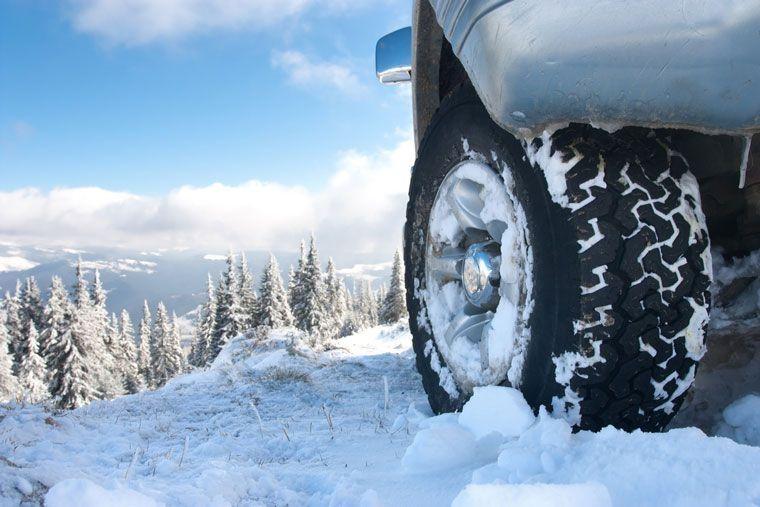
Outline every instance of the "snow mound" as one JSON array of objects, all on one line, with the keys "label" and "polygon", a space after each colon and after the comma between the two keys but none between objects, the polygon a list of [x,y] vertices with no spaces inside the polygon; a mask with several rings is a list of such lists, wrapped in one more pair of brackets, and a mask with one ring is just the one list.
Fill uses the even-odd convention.
[{"label": "snow mound", "polygon": [[464,407],[459,418],[459,423],[473,433],[478,439],[495,431],[505,437],[514,437],[518,436],[534,423],[535,416],[520,392],[512,388],[503,388],[495,386],[487,386],[485,387],[475,387],[473,396]]},{"label": "snow mound", "polygon": [[49,490],[45,497],[45,507],[101,507],[105,506],[114,507],[158,507],[163,504],[158,503],[149,497],[135,491],[121,487],[113,489],[106,489],[86,479],[68,479],[58,483]]},{"label": "snow mound", "polygon": [[735,441],[741,443],[756,446],[760,446],[760,396],[756,395],[747,395],[734,402],[724,409],[723,414],[723,421],[717,429],[716,434],[730,438]]},{"label": "snow mound", "polygon": [[[660,434],[628,433],[608,426],[599,433],[583,432],[573,434],[570,425],[562,419],[554,419],[543,408],[536,419],[524,411],[524,400],[517,399],[518,392],[510,388],[493,387],[478,391],[460,414],[446,414],[423,421],[413,442],[404,455],[403,462],[407,472],[442,474],[466,470],[470,478],[455,498],[454,505],[598,505],[603,506],[674,505],[705,506],[728,505],[756,505],[760,500],[760,482],[755,477],[760,462],[760,448],[745,446],[724,438],[709,437],[695,428],[679,429]],[[756,436],[759,397],[747,397],[726,410],[726,420],[735,424],[734,430],[749,442]],[[504,418],[513,418],[505,428]]]},{"label": "snow mound", "polygon": [[498,484],[476,485],[468,485],[454,500],[451,507],[481,507],[485,505],[502,505],[526,507],[611,507],[612,503],[606,488],[595,483],[567,485],[539,484],[514,485]]}]

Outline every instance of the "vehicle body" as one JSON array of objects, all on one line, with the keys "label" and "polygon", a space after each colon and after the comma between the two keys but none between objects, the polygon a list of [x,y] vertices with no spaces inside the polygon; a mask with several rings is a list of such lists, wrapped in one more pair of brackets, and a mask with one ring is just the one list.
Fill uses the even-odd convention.
[{"label": "vehicle body", "polygon": [[[602,289],[612,284],[613,261],[587,260],[586,245],[617,234],[617,243],[609,247],[620,261],[631,249],[640,248],[638,275],[623,276],[616,293],[624,295],[650,275],[660,280],[660,289],[642,289],[640,303],[658,293],[657,339],[672,346],[686,336],[680,354],[686,361],[680,373],[643,365],[636,379],[651,369],[645,388],[635,396],[620,388],[620,401],[593,401],[605,407],[626,399],[627,411],[660,412],[663,404],[642,409],[647,401],[667,399],[669,415],[677,409],[703,352],[689,351],[689,337],[704,327],[709,299],[706,287],[664,295],[669,287],[651,266],[683,276],[710,280],[709,249],[706,236],[733,255],[760,248],[760,151],[752,139],[760,130],[760,3],[753,0],[663,2],[658,0],[577,0],[414,0],[412,27],[389,34],[377,43],[377,75],[383,83],[411,81],[413,89],[414,129],[419,158],[412,178],[405,244],[407,267],[407,287],[413,334],[418,341],[418,365],[448,361],[441,337],[426,324],[433,303],[422,301],[430,265],[441,271],[442,248],[456,257],[446,269],[459,281],[466,299],[462,319],[474,344],[493,334],[497,302],[480,305],[474,277],[497,280],[504,300],[506,271],[496,272],[509,253],[500,236],[517,219],[505,215],[495,223],[463,215],[490,205],[482,196],[490,181],[488,166],[510,190],[513,176],[534,193],[505,199],[524,206],[535,229],[543,212],[551,216],[546,224],[557,235],[565,234],[579,244],[567,280],[556,274],[560,261],[545,269],[529,259],[532,270],[519,286],[553,277],[549,291],[574,294],[553,299],[575,307],[575,319],[564,315],[550,332],[566,335],[566,345],[544,343],[543,362],[536,360],[536,376],[553,374],[560,385],[561,357],[580,357],[571,376],[586,379],[588,371],[610,380],[625,366],[622,360],[616,371],[601,372],[623,354],[599,352],[599,346],[621,339],[613,317],[604,330],[582,333],[595,311],[604,320],[603,311],[588,300],[593,283],[587,281],[592,271]],[[596,198],[630,201],[630,193],[645,189],[639,202],[630,202],[627,211],[640,226],[628,229],[621,222],[619,231],[600,232],[589,211]],[[445,245],[430,246],[440,194],[452,191],[446,197],[463,233]],[[506,385],[524,384],[523,392],[534,406],[557,404],[558,388],[506,379],[477,376],[464,382],[468,394],[484,377]],[[575,423],[592,429],[604,422],[628,428],[662,429],[670,417],[655,421],[629,414]],[[656,208],[649,220],[637,211],[658,201],[655,194],[674,190],[687,214],[669,224],[654,224],[658,218],[672,218],[681,211]],[[667,332],[670,313],[688,300],[694,308],[690,325]],[[664,231],[671,229],[690,236],[688,244],[666,261]],[[435,410],[455,410],[462,404],[429,384],[425,386]],[[525,241],[540,255],[540,242],[569,246],[529,229]],[[701,259],[692,272],[679,272],[694,244],[702,245]],[[536,208],[537,191],[528,166],[543,170],[544,204]],[[662,352],[641,339],[651,328],[640,328],[641,350],[629,351],[627,361],[648,350],[657,362]],[[576,163],[598,157],[599,175],[575,175]],[[591,406],[586,388],[567,380],[565,394]],[[644,179],[638,182],[628,179],[628,165],[641,162]],[[629,242],[636,232],[649,227],[653,235],[638,247]],[[460,148],[454,134],[443,135],[445,129],[462,129]],[[430,144],[449,151],[448,157],[438,158]],[[623,328],[640,322],[626,312]],[[472,178],[467,185],[449,183],[449,178]],[[444,350],[434,359],[427,341]],[[659,250],[658,261],[645,259],[653,247]],[[451,322],[446,340],[457,339],[457,331]],[[539,321],[524,321],[524,328],[539,329]],[[461,169],[470,161],[480,163],[481,169]],[[427,237],[412,234],[409,227],[423,228]],[[601,358],[596,366],[583,360],[595,354]],[[471,123],[496,124],[478,131]],[[622,156],[621,167],[613,168],[611,160]],[[436,371],[436,381],[444,386],[443,373]],[[529,350],[520,362],[540,353]],[[468,117],[454,111],[471,107]],[[432,168],[436,162],[447,166],[439,172]],[[655,173],[666,158],[665,173]],[[488,115],[478,115],[476,101]],[[705,313],[700,325],[693,321]],[[562,146],[562,157],[553,157]]]}]

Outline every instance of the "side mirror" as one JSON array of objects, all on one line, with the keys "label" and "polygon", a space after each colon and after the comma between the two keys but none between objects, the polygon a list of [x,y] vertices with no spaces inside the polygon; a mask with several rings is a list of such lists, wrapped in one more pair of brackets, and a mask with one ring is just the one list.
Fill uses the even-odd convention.
[{"label": "side mirror", "polygon": [[380,82],[384,84],[391,84],[411,81],[412,63],[412,40],[411,27],[405,27],[384,36],[377,42],[375,64],[376,62],[376,74]]}]

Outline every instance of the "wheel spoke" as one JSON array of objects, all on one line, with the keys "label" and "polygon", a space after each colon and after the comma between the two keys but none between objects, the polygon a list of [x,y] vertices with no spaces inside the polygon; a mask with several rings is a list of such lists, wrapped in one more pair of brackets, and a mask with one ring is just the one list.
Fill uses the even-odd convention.
[{"label": "wheel spoke", "polygon": [[461,280],[462,264],[465,255],[465,251],[460,248],[446,246],[439,255],[432,255],[427,260],[427,268],[432,275],[437,279],[442,282],[456,281]]},{"label": "wheel spoke", "polygon": [[447,343],[451,345],[458,337],[463,336],[474,343],[480,342],[486,328],[491,322],[494,315],[492,312],[477,313],[467,313],[474,311],[470,308],[465,308],[462,312],[453,318],[447,330],[445,338]]},{"label": "wheel spoke", "polygon": [[466,179],[460,179],[449,189],[446,199],[458,223],[462,229],[468,236],[477,231],[486,231],[486,225],[480,217],[484,204],[480,196],[481,186],[476,182]]},{"label": "wheel spoke", "polygon": [[497,242],[501,243],[502,237],[507,228],[507,224],[499,220],[493,220],[486,225],[486,229],[493,240]]}]

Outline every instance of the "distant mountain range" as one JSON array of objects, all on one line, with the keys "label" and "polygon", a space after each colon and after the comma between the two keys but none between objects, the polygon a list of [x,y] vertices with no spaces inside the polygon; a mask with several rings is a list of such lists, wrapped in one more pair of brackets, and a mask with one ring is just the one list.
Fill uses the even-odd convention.
[{"label": "distant mountain range", "polygon": [[[205,280],[208,272],[216,279],[225,268],[225,255],[221,252],[164,251],[142,252],[114,249],[54,249],[0,245],[0,291],[14,291],[16,280],[31,276],[36,278],[45,296],[52,276],[59,275],[68,287],[74,283],[74,266],[80,257],[90,280],[94,269],[99,269],[104,286],[108,293],[108,306],[110,311],[128,310],[136,322],[140,318],[143,301],[147,299],[152,308],[159,301],[163,301],[169,310],[181,316],[193,311],[205,297]],[[390,272],[390,262],[378,264],[358,265],[337,269],[351,289],[355,280],[370,279],[376,287],[386,280]],[[246,255],[256,280],[269,256],[268,252],[247,251]],[[283,279],[286,279],[288,267],[297,261],[297,252],[281,252],[275,254],[283,270]]]}]

